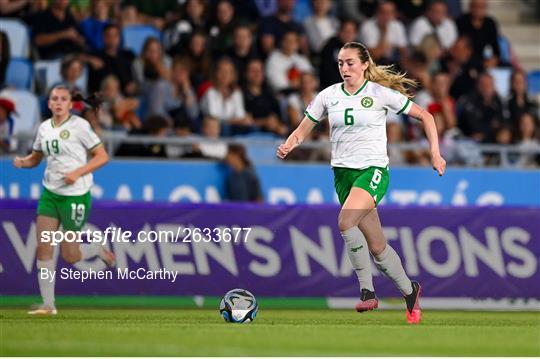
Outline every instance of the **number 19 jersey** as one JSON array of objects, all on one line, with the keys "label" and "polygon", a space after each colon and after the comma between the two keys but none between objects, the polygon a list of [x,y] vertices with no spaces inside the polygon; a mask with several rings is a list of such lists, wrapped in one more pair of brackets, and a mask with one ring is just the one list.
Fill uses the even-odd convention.
[{"label": "number 19 jersey", "polygon": [[42,152],[47,160],[47,164],[43,180],[43,186],[53,193],[58,195],[69,196],[79,196],[88,192],[92,186],[93,182],[93,177],[91,173],[82,176],[74,183],[68,186],[64,182],[64,178],[65,174],[83,166],[88,162],[88,153],[102,143],[86,120],[76,115],[72,115],[57,127],[51,118],[41,124],[38,130],[33,146],[34,151]]},{"label": "number 19 jersey", "polygon": [[412,102],[404,95],[399,92],[370,81],[366,80],[353,95],[346,91],[343,83],[334,84],[321,91],[306,109],[305,114],[309,119],[316,123],[327,117],[330,125],[330,141],[332,146],[331,167],[340,167],[356,169],[363,169],[373,166],[386,167],[389,161],[387,153],[386,116],[389,110],[398,114],[408,114],[412,106]]}]

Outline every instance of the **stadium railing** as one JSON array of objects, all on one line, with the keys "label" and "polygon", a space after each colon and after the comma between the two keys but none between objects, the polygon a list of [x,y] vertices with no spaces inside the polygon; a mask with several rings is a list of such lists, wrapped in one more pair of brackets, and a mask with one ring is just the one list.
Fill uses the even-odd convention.
[{"label": "stadium railing", "polygon": [[[270,163],[278,161],[275,155],[275,148],[285,140],[279,138],[271,139],[246,137],[222,138],[215,140],[198,136],[176,137],[159,137],[140,135],[128,135],[124,133],[106,132],[101,136],[110,157],[115,158],[115,153],[121,144],[128,144],[180,146],[199,144],[203,142],[207,144],[214,143],[239,143],[245,145],[250,155],[250,148],[257,148],[256,154],[266,153],[266,156],[258,156],[250,158],[256,163]],[[534,146],[487,144],[479,144],[469,140],[455,141],[451,156],[458,156],[462,161],[448,161],[450,165],[457,163],[468,167],[487,167],[485,161],[479,161],[474,158],[485,159],[490,156],[496,156],[498,160],[495,166],[505,168],[515,168],[524,167],[517,159],[521,156],[536,156],[537,162],[540,155],[540,145]],[[8,137],[0,137],[0,140],[8,140],[12,141],[11,147],[12,153],[24,154],[30,151],[34,133],[25,132]],[[408,143],[401,143],[389,144],[388,148],[400,151],[428,151],[427,144],[420,142],[412,142]],[[302,144],[302,148],[325,151],[330,151],[330,141],[307,141]],[[269,150],[261,152],[263,148]]]}]

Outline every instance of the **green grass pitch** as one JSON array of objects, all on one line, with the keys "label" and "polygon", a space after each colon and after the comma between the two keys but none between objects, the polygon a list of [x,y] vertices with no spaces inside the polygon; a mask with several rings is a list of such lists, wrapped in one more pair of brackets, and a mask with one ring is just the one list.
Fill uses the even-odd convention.
[{"label": "green grass pitch", "polygon": [[0,356],[231,356],[494,356],[540,356],[540,312],[480,312],[424,311],[424,322],[418,326],[407,325],[404,311],[378,311],[360,314],[353,311],[337,310],[261,310],[255,322],[250,324],[230,324],[223,322],[217,310],[199,309],[60,309],[59,315],[52,317],[29,317],[23,309],[0,308]]}]

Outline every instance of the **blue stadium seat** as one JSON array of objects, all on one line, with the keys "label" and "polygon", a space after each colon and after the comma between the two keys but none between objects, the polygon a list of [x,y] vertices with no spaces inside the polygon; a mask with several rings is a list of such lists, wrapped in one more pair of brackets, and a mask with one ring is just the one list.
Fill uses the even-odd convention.
[{"label": "blue stadium seat", "polygon": [[141,53],[143,45],[147,38],[153,37],[161,41],[161,33],[157,29],[152,26],[142,25],[131,25],[123,28],[122,33],[124,48],[132,51],[137,57]]},{"label": "blue stadium seat", "polygon": [[29,58],[30,52],[30,37],[28,27],[21,21],[16,19],[4,18],[0,18],[0,29],[7,34],[10,50],[10,56],[13,58],[22,58],[26,59]]},{"label": "blue stadium seat", "polygon": [[32,88],[33,72],[33,67],[31,62],[26,59],[22,58],[14,58],[12,57],[9,63],[7,68],[6,81],[6,85],[14,87],[18,89],[24,89],[29,90]]},{"label": "blue stadium seat", "polygon": [[504,35],[499,35],[498,38],[498,43],[500,51],[500,60],[501,64],[505,64],[506,65],[511,64],[512,60],[512,55],[510,42],[508,40]]},{"label": "blue stadium seat", "polygon": [[12,89],[4,89],[0,94],[1,97],[5,97],[10,99],[15,103],[16,113],[13,115],[14,119],[14,134],[33,132],[38,124],[41,122],[41,117],[39,100],[37,96],[31,92],[26,90]]},{"label": "blue stadium seat", "polygon": [[34,69],[36,81],[36,90],[38,90],[40,94],[46,94],[50,87],[54,84],[61,82],[62,78],[60,73],[61,63],[61,59],[56,59],[54,60],[40,60],[36,61],[34,65]]},{"label": "blue stadium seat", "polygon": [[528,91],[531,96],[535,96],[539,94],[540,94],[540,69],[536,69],[538,70],[533,70],[528,73],[527,77],[528,87]]}]

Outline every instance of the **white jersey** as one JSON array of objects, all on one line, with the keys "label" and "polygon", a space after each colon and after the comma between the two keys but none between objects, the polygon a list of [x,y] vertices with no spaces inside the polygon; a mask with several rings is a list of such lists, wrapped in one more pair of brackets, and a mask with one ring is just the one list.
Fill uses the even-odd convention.
[{"label": "white jersey", "polygon": [[330,139],[332,146],[331,166],[340,167],[355,169],[363,169],[372,166],[385,167],[390,163],[387,155],[386,116],[388,111],[408,114],[413,103],[404,95],[394,90],[366,80],[360,88],[353,94],[349,94],[345,89],[343,83],[334,84],[321,91],[306,109],[305,114],[309,119],[317,123],[327,116],[330,126]]},{"label": "white jersey", "polygon": [[35,140],[33,146],[34,151],[41,152],[46,156],[47,164],[43,180],[44,187],[56,194],[68,196],[76,196],[85,194],[89,191],[93,183],[93,177],[91,173],[78,178],[76,182],[70,185],[65,184],[64,179],[65,174],[83,166],[88,162],[88,153],[102,142],[92,129],[89,123],[84,119],[76,115],[72,115],[59,126],[55,126],[53,120],[49,119],[43,122],[40,126]]}]

